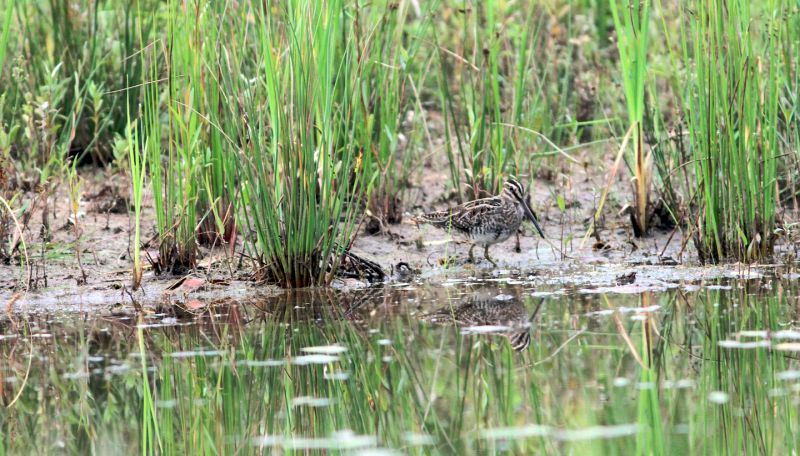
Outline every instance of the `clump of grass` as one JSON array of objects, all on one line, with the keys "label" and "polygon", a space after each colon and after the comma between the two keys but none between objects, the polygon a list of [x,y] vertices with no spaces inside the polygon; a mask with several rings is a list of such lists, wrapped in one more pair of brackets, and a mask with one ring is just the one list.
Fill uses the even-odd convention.
[{"label": "clump of grass", "polygon": [[351,8],[340,0],[310,6],[302,1],[256,8],[256,37],[265,90],[266,106],[261,112],[258,100],[250,99],[248,109],[250,143],[245,144],[242,156],[242,181],[240,204],[248,227],[255,237],[252,249],[267,277],[289,288],[330,283],[338,264],[338,249],[348,246],[359,210],[358,204],[370,178],[366,172],[371,169],[372,152],[361,149],[354,140],[367,120],[360,97],[364,64],[361,58],[364,41],[356,32]]},{"label": "clump of grass", "polygon": [[[145,90],[143,108],[144,135],[143,140],[147,157],[150,182],[153,190],[158,236],[159,257],[154,261],[156,272],[179,272],[191,268],[196,264],[198,253],[196,233],[204,154],[207,143],[204,136],[205,93],[203,83],[203,44],[200,2],[171,1],[165,16],[166,42],[154,41],[150,52],[157,52],[149,61],[149,73],[144,83]],[[158,82],[162,78],[166,80],[163,96]],[[163,109],[168,121],[162,124],[161,115]],[[158,56],[158,52],[163,52],[163,63]]]},{"label": "clump of grass", "polygon": [[234,204],[238,162],[231,137],[236,137],[236,127],[241,123],[233,119],[240,116],[237,105],[230,96],[230,89],[226,89],[225,84],[232,85],[229,78],[239,77],[243,68],[237,68],[230,74],[226,74],[231,68],[224,64],[236,50],[224,44],[229,37],[235,42],[240,35],[237,25],[241,23],[240,15],[246,8],[233,9],[231,5],[221,2],[203,3],[199,2],[195,4],[199,23],[196,33],[202,53],[202,65],[199,85],[195,90],[201,90],[204,110],[202,117],[204,124],[203,139],[205,146],[202,151],[202,167],[198,213],[200,220],[197,235],[198,241],[202,244],[213,247],[227,244],[234,248],[236,237],[235,208]]},{"label": "clump of grass", "polygon": [[[4,121],[3,112],[6,97],[4,93],[0,97],[0,197],[5,206],[0,206],[0,262],[9,264],[17,249],[19,237],[15,235],[14,224],[15,217],[13,213],[21,192],[12,189],[13,159],[11,155],[11,149],[15,141],[16,136],[20,130],[19,125],[7,126]],[[2,42],[0,42],[0,52],[2,49]]]},{"label": "clump of grass", "polygon": [[794,154],[788,153],[784,164],[785,178],[784,193],[781,199],[785,206],[794,207],[796,215],[800,209],[800,176],[794,171],[800,168],[800,57],[800,5],[787,11],[785,32],[783,36],[782,51],[783,69],[785,84],[785,92],[780,101],[780,110],[779,114],[784,147],[794,150]]},{"label": "clump of grass", "polygon": [[[717,262],[730,257],[742,260],[757,260],[770,256],[773,249],[776,205],[776,176],[778,160],[782,153],[778,143],[778,107],[783,83],[779,51],[783,28],[784,2],[770,1],[757,8],[748,2],[715,0],[710,2],[693,1],[683,11],[689,19],[681,35],[683,65],[687,69],[682,97],[699,196],[699,211],[692,222],[695,226],[694,242],[702,260]],[[753,17],[753,11],[761,12],[759,17]]]}]

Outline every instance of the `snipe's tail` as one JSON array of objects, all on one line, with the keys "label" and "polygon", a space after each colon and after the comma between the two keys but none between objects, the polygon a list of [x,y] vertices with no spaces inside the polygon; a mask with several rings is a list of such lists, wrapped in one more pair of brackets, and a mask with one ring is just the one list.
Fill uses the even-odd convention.
[{"label": "snipe's tail", "polygon": [[449,225],[451,218],[451,211],[439,211],[425,214],[418,215],[412,219],[417,225],[424,224],[429,224],[438,227],[446,227]]}]

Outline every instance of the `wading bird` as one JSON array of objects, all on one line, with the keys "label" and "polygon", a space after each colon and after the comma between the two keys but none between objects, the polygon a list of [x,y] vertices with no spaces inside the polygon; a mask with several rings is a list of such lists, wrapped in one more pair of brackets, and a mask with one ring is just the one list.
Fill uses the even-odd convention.
[{"label": "wading bird", "polygon": [[491,264],[496,265],[489,255],[489,246],[505,241],[518,230],[522,222],[526,218],[532,222],[541,237],[545,237],[535,214],[528,205],[523,186],[515,178],[509,178],[504,184],[501,194],[493,197],[475,200],[446,210],[421,215],[415,218],[416,224],[429,224],[466,238],[473,243],[469,252],[469,259],[474,262],[473,250],[476,244],[484,247],[484,256]]}]

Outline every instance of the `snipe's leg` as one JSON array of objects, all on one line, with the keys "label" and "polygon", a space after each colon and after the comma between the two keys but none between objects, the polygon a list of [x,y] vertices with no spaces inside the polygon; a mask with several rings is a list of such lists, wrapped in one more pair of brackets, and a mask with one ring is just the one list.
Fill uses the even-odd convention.
[{"label": "snipe's leg", "polygon": [[489,245],[486,245],[485,247],[484,254],[485,258],[494,266],[495,266],[496,268],[497,264],[489,255]]},{"label": "snipe's leg", "polygon": [[474,264],[475,262],[473,252],[475,245],[473,243],[469,251],[469,258],[470,262]]}]

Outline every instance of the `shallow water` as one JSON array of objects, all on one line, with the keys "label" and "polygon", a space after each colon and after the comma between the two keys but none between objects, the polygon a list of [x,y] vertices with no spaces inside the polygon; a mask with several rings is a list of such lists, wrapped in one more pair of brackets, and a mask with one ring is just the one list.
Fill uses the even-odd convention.
[{"label": "shallow water", "polygon": [[536,285],[526,277],[501,276],[482,280],[453,280],[435,285],[397,284],[350,293],[301,291],[246,303],[217,303],[198,316],[169,309],[142,317],[95,317],[89,314],[42,315],[0,321],[0,399],[8,408],[0,409],[1,454],[86,453],[240,454],[307,453],[408,454],[681,454],[790,454],[797,451],[800,402],[800,302],[797,283],[764,277],[748,281],[672,282],[656,290],[624,284],[589,290]]}]

